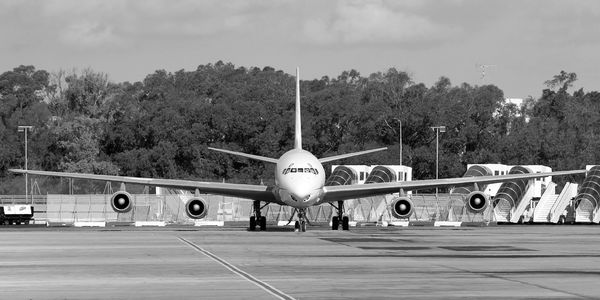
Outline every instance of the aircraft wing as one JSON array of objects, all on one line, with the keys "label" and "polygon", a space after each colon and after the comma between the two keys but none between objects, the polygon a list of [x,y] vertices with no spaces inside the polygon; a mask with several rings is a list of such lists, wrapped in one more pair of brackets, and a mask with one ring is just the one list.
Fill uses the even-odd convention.
[{"label": "aircraft wing", "polygon": [[34,175],[62,177],[69,178],[107,181],[122,183],[135,184],[177,189],[181,189],[194,190],[198,189],[200,193],[224,195],[281,204],[274,195],[272,186],[243,184],[224,183],[214,182],[204,182],[188,180],[161,179],[151,178],[133,177],[76,173],[13,169],[9,169],[10,172]]},{"label": "aircraft wing", "polygon": [[321,202],[330,202],[394,193],[401,191],[416,190],[445,187],[464,186],[478,184],[480,185],[505,182],[517,180],[541,178],[551,176],[559,176],[580,174],[584,174],[587,170],[572,170],[570,171],[562,171],[542,173],[512,174],[496,176],[463,177],[459,178],[439,179],[382,183],[364,184],[329,186],[323,187],[325,194]]}]

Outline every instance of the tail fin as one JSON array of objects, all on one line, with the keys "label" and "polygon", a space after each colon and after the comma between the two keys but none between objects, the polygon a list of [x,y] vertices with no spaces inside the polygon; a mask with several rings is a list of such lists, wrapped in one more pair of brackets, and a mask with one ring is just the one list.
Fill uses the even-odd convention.
[{"label": "tail fin", "polygon": [[297,149],[302,149],[302,141],[301,122],[300,99],[300,86],[299,71],[299,67],[297,67],[296,72],[296,94],[295,117],[295,144],[294,148]]}]

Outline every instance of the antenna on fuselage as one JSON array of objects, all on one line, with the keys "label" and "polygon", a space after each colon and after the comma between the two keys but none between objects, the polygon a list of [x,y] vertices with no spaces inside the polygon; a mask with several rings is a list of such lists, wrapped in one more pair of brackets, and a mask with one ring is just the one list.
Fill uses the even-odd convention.
[{"label": "antenna on fuselage", "polygon": [[297,67],[296,72],[296,94],[295,117],[295,144],[294,148],[297,149],[302,149],[302,141],[301,122],[300,99],[300,86],[299,71],[299,67]]}]

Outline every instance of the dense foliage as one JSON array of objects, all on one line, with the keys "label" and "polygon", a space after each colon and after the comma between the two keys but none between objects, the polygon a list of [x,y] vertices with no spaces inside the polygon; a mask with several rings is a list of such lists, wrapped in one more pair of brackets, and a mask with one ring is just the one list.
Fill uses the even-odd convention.
[{"label": "dense foliage", "polygon": [[[23,134],[17,132],[17,125],[34,125],[34,130],[29,137],[29,169],[36,169],[150,177],[196,179],[251,183],[273,181],[273,166],[208,150],[208,146],[241,151],[264,156],[277,157],[293,147],[295,80],[293,76],[269,67],[248,69],[219,61],[215,64],[201,65],[194,71],[167,72],[160,69],[140,82],[111,83],[106,75],[92,71],[51,73],[28,66],[21,66],[0,75],[0,194],[22,193],[22,179],[7,172],[8,168],[24,166]],[[435,133],[430,127],[444,124],[448,130],[440,135],[440,177],[462,176],[468,163],[543,164],[558,170],[578,168],[597,162],[600,154],[600,93],[580,90],[571,94],[568,90],[576,79],[576,74],[562,72],[546,82],[547,88],[538,99],[528,99],[522,108],[506,103],[502,90],[493,85],[473,86],[466,84],[453,86],[448,78],[442,77],[431,87],[413,81],[409,74],[393,69],[364,77],[354,70],[344,72],[336,77],[301,81],[304,147],[319,157],[385,146],[390,150],[335,163],[362,164],[398,164],[400,120],[402,124],[403,164],[413,167],[414,179],[435,178]],[[51,179],[42,179],[44,191],[59,192]],[[92,192],[102,188],[93,186]]]}]

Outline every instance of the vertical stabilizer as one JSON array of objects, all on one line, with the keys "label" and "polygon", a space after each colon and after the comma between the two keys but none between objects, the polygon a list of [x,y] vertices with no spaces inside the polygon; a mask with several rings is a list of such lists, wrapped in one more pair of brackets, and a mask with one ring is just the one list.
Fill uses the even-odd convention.
[{"label": "vertical stabilizer", "polygon": [[300,84],[299,73],[299,69],[297,66],[296,73],[296,94],[295,117],[295,144],[294,148],[297,149],[302,149],[302,141],[301,122],[300,99]]}]

